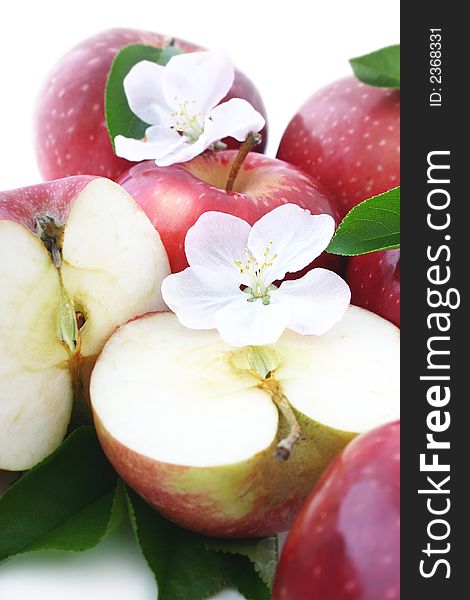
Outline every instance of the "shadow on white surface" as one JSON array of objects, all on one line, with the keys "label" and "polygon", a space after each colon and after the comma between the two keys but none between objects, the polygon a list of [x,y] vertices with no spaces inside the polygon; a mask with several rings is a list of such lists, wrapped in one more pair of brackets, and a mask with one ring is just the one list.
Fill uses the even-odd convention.
[{"label": "shadow on white surface", "polygon": [[[0,566],[0,600],[157,600],[157,588],[152,574],[140,552],[129,526],[123,524],[94,549],[81,553],[76,553],[57,551],[37,552],[18,556]],[[19,475],[0,471],[0,496]],[[215,595],[212,600],[238,600],[244,598],[238,592],[227,590]]]},{"label": "shadow on white surface", "polygon": [[[157,591],[153,576],[146,564],[128,526],[121,526],[93,550],[82,553],[73,553],[53,551],[33,553],[16,557],[0,566],[0,600],[157,600]],[[236,592],[228,590],[213,596],[214,600],[236,600],[244,598]]]}]

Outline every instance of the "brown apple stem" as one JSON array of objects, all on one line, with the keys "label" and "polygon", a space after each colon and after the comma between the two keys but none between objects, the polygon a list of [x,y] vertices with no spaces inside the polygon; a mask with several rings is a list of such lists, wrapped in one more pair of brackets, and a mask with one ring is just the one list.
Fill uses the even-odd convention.
[{"label": "brown apple stem", "polygon": [[279,367],[280,361],[279,357],[273,349],[261,346],[249,346],[245,351],[245,355],[252,373],[260,379],[260,388],[269,392],[273,401],[284,418],[289,429],[289,434],[277,443],[275,454],[275,459],[279,461],[288,461],[294,447],[300,439],[301,429],[294,412],[287,398],[283,392],[280,384],[274,377],[276,369]]},{"label": "brown apple stem", "polygon": [[69,426],[69,429],[72,430],[79,426],[92,424],[91,411],[90,407],[87,402],[85,396],[81,369],[82,365],[81,360],[80,347],[78,344],[76,353],[69,353],[69,366],[72,382],[73,401],[71,418]]},{"label": "brown apple stem", "polygon": [[80,369],[80,352],[78,347],[74,353],[69,352],[69,366],[71,375],[74,404],[78,402],[82,395],[82,383]]},{"label": "brown apple stem", "polygon": [[290,457],[295,445],[297,444],[301,436],[301,429],[294,412],[287,398],[283,392],[279,383],[272,379],[267,379],[262,387],[268,390],[273,401],[284,418],[288,427],[289,434],[278,442],[274,455],[276,460],[281,461],[287,461]]},{"label": "brown apple stem", "polygon": [[225,188],[225,192],[232,192],[235,182],[241,167],[248,153],[254,148],[261,143],[262,137],[260,133],[250,132],[245,140],[240,147],[232,165]]},{"label": "brown apple stem", "polygon": [[288,436],[279,441],[276,448],[275,455],[276,460],[282,461],[286,461],[289,459],[293,449],[299,440],[301,431],[300,426],[292,409],[285,395],[283,394],[278,395],[274,393],[273,399],[278,408],[285,419],[289,428],[289,432]]}]

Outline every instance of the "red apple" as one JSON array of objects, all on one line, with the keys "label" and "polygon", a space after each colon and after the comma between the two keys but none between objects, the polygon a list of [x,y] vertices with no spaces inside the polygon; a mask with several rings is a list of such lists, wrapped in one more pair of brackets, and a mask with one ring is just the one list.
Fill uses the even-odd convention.
[{"label": "red apple", "polygon": [[380,427],[353,440],[333,462],[313,491],[295,521],[282,553],[274,585],[273,600],[398,600],[400,596],[399,563],[400,519],[400,461],[399,448],[400,426],[398,421]]},{"label": "red apple", "polygon": [[348,260],[346,278],[350,286],[352,295],[352,303],[372,311],[381,316],[400,326],[400,250],[391,250],[378,252],[352,257]]},{"label": "red apple", "polygon": [[[209,211],[219,211],[235,215],[252,224],[269,211],[284,203],[295,203],[315,214],[328,213],[338,222],[338,213],[327,192],[316,180],[284,162],[255,153],[248,154],[237,176],[233,192],[226,192],[225,187],[233,161],[237,153],[234,149],[214,152],[207,152],[186,163],[176,164],[169,167],[158,167],[151,161],[140,163],[121,176],[118,181],[136,200],[158,230],[169,256],[172,272],[179,272],[188,266],[184,250],[184,242],[187,231],[197,220],[202,213]],[[316,265],[338,271],[343,263],[340,257],[325,253],[315,261]]]},{"label": "red apple", "polygon": [[[347,77],[332,84],[315,93],[301,108],[289,124],[281,141],[278,157],[293,163],[319,179],[330,191],[343,217],[357,203],[378,194],[400,185],[399,157],[400,91],[367,86],[353,77]],[[373,311],[399,325],[400,292],[399,251],[395,251],[352,258],[348,260],[347,279],[352,291],[352,303]]]},{"label": "red apple", "polygon": [[399,185],[400,91],[368,86],[353,77],[346,77],[319,90],[309,98],[290,122],[282,138],[278,152],[278,158],[292,163],[318,179],[329,189],[343,216],[354,206],[366,198],[379,194]]},{"label": "red apple", "polygon": [[116,184],[106,179],[89,176],[77,176],[21,189],[0,193],[0,470],[28,470],[58,447],[66,433],[74,400],[78,402],[87,394],[86,384],[95,360],[105,342],[117,326],[144,312],[162,309],[161,282],[169,272],[167,256],[157,232],[132,197]]},{"label": "red apple", "polygon": [[[36,150],[40,171],[44,179],[53,179],[76,174],[95,174],[115,179],[133,164],[115,155],[106,129],[104,113],[104,93],[107,76],[114,58],[120,49],[127,45],[137,43],[160,47],[169,41],[170,36],[132,29],[112,29],[100,33],[84,41],[69,51],[56,65],[47,78],[38,98],[35,121]],[[234,83],[226,98],[239,97],[247,100],[265,116],[265,110],[261,97],[251,81],[237,70]],[[199,46],[176,38],[175,45],[185,51],[201,50]],[[231,147],[239,147],[235,139],[223,140]]]}]

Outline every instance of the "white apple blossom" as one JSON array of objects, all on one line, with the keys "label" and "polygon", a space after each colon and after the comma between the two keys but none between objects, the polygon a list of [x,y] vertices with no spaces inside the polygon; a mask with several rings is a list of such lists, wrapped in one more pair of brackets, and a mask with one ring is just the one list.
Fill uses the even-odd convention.
[{"label": "white apple blossom", "polygon": [[266,214],[251,227],[247,222],[234,216],[218,212],[205,212],[186,235],[185,249],[189,267],[182,272],[170,275],[162,282],[163,299],[184,326],[194,329],[217,329],[224,340],[232,346],[263,345],[275,343],[286,327],[304,335],[321,335],[330,329],[343,315],[350,301],[350,290],[345,281],[335,273],[322,268],[315,268],[297,280],[282,282],[279,286],[274,283],[283,279],[287,273],[295,273],[307,266],[326,248],[334,232],[335,226],[333,217],[324,214],[315,216],[294,204],[285,204]]},{"label": "white apple blossom", "polygon": [[141,61],[132,68],[124,80],[125,93],[132,112],[149,125],[142,140],[131,139],[118,134],[114,140],[116,155],[132,161],[154,159],[159,167],[190,160],[218,141],[226,137],[233,137],[239,141],[244,141],[250,131],[258,132],[265,126],[264,118],[246,100],[234,98],[219,105],[231,87],[234,79],[234,67],[229,57],[222,51],[204,51],[176,55],[164,66],[148,61]]}]

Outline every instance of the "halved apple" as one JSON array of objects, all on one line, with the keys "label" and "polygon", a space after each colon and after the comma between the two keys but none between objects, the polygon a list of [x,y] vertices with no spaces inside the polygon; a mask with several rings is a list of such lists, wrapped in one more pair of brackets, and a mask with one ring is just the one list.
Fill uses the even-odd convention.
[{"label": "halved apple", "polygon": [[104,343],[117,326],[142,313],[164,308],[160,290],[162,280],[169,272],[168,259],[158,234],[148,219],[129,194],[116,184],[106,179],[81,176],[64,179],[0,194],[0,470],[23,470],[33,466],[57,447],[64,437],[70,418],[74,396],[76,400],[86,389],[92,365]]},{"label": "halved apple", "polygon": [[[113,465],[130,486],[165,516],[185,527],[208,535],[242,537],[266,535],[287,529],[306,496],[333,457],[356,434],[399,417],[399,330],[387,321],[367,311],[351,306],[340,323],[322,337],[304,336],[286,331],[275,345],[263,348],[233,348],[222,341],[216,331],[197,331],[184,328],[174,314],[166,312],[144,316],[121,327],[106,344],[92,374],[90,392],[96,427],[103,447]],[[292,432],[292,417],[300,428],[300,436],[291,450],[289,460],[280,460],[279,450]],[[268,365],[264,373],[256,365],[253,353]]]}]

